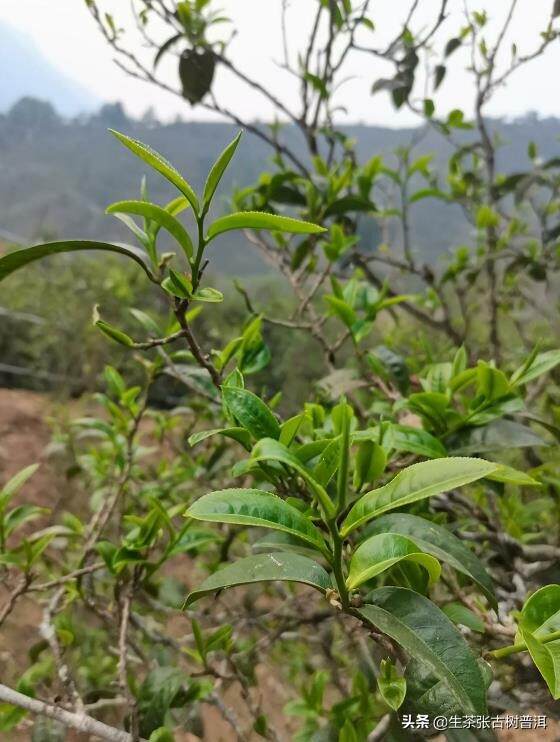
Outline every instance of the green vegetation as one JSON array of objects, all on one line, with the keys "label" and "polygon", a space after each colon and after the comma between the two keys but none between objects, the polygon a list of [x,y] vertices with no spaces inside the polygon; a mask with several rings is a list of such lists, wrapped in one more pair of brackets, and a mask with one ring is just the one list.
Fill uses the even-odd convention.
[{"label": "green vegetation", "polygon": [[[526,170],[501,174],[497,164],[499,145],[484,114],[492,93],[532,56],[497,61],[511,18],[496,28],[482,12],[455,19],[456,36],[446,36],[437,12],[430,30],[413,31],[414,8],[388,50],[377,49],[367,3],[320,1],[307,46],[290,68],[300,84],[302,113],[298,116],[252,77],[247,81],[291,120],[302,140],[297,150],[279,128],[245,127],[273,147],[272,169],[233,194],[226,214],[214,210],[230,166],[243,150],[238,133],[209,167],[204,183],[196,183],[152,147],[119,131],[112,132],[126,151],[174,189],[173,199],[156,199],[144,180],[137,199],[126,193],[106,209],[131,231],[134,245],[78,240],[48,241],[0,257],[0,280],[24,296],[33,270],[51,264],[64,277],[86,265],[74,254],[87,250],[104,255],[89,282],[110,275],[114,260],[128,260],[135,277],[119,271],[101,290],[92,320],[99,337],[122,354],[120,368],[108,364],[95,409],[56,433],[81,502],[34,531],[27,525],[47,516],[43,508],[14,502],[37,469],[31,465],[5,484],[0,496],[0,567],[10,589],[0,616],[3,625],[27,596],[43,603],[40,640],[29,652],[29,665],[0,687],[0,730],[12,734],[28,713],[49,716],[45,734],[64,739],[60,724],[111,740],[168,741],[181,729],[212,739],[204,708],[215,705],[231,739],[360,740],[421,738],[423,733],[404,725],[405,718],[484,718],[511,708],[543,712],[560,696],[560,588],[554,581],[560,556],[557,375],[560,361],[554,311],[559,256],[560,160],[540,158],[535,144],[528,141]],[[332,123],[337,89],[348,53],[381,55],[396,68],[394,77],[373,81],[373,94],[388,91],[397,110],[408,105],[452,147],[444,184],[429,155],[405,145],[388,161],[375,151],[362,161],[352,140]],[[179,92],[192,104],[220,107],[209,93],[219,66],[245,78],[228,56],[228,43],[211,35],[218,20],[212,0],[172,4],[139,2],[138,25],[149,44],[153,14],[171,35],[154,43],[156,70],[161,59],[177,50]],[[416,248],[410,208],[434,198],[462,210],[472,229],[468,245],[449,244],[451,257],[442,267],[425,264]],[[210,271],[215,245],[240,231],[279,272],[291,296],[273,296],[266,285],[218,280]],[[463,47],[469,51],[476,97],[474,122],[462,111],[439,112],[436,91],[452,71],[450,57]],[[88,7],[110,46],[153,85],[157,74],[130,50],[118,22],[89,0]],[[542,55],[557,36],[557,2],[533,54]],[[282,718],[265,682],[272,681],[286,693]],[[426,98],[421,57],[428,51],[430,96]],[[367,245],[372,223],[385,242]],[[240,695],[235,709],[226,693],[231,687]],[[55,703],[29,702],[46,697],[56,688]],[[166,412],[153,402],[175,400]],[[455,140],[467,128],[473,140]],[[447,739],[464,738],[451,727]]]}]

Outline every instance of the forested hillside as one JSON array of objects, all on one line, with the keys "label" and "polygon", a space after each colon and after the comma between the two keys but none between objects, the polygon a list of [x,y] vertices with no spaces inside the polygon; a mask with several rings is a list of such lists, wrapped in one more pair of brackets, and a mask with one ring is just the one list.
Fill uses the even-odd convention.
[{"label": "forested hillside", "polygon": [[[143,174],[147,175],[151,196],[158,203],[170,197],[171,191],[161,180],[148,174],[141,163],[130,163],[115,141],[106,135],[107,127],[114,127],[149,143],[187,173],[195,187],[201,187],[216,150],[232,138],[236,128],[229,124],[183,122],[160,124],[149,112],[141,121],[128,118],[119,104],[105,106],[95,115],[65,121],[49,104],[25,98],[0,118],[0,229],[31,241],[43,237],[84,237],[102,239],[127,239],[126,231],[118,221],[104,214],[105,205],[123,196],[136,197]],[[459,207],[427,198],[411,211],[417,237],[416,251],[430,262],[465,241],[470,229]],[[503,172],[510,173],[527,166],[526,148],[528,140],[536,141],[543,160],[556,156],[559,150],[560,120],[529,117],[509,123],[493,121],[504,145],[498,151],[498,166]],[[363,161],[379,153],[390,159],[395,148],[417,142],[418,153],[432,152],[441,166],[441,181],[446,182],[445,164],[452,150],[451,145],[435,130],[396,129],[358,125],[345,129],[356,140],[359,159]],[[269,147],[250,133],[240,146],[241,155],[226,176],[226,191],[252,184],[262,172],[271,155]],[[216,269],[230,273],[257,273],[267,269],[240,235],[216,244]],[[381,238],[372,224],[364,229],[363,249],[373,249]],[[296,149],[304,150],[298,133],[287,128],[286,135]],[[463,142],[471,135],[467,129],[457,137]],[[215,206],[216,212],[227,206],[223,201]]]}]

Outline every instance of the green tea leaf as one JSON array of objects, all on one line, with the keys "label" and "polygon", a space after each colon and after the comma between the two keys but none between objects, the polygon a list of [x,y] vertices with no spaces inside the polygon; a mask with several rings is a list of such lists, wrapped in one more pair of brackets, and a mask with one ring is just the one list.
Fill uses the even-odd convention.
[{"label": "green tea leaf", "polygon": [[478,633],[485,633],[485,625],[481,618],[463,604],[458,602],[453,602],[445,605],[442,609],[446,616],[457,625],[462,625]]},{"label": "green tea leaf", "polygon": [[93,324],[105,335],[119,344],[128,347],[132,347],[134,343],[133,339],[124,332],[108,323],[100,318],[97,306],[96,304],[93,311]]},{"label": "green tea leaf", "polygon": [[486,689],[480,669],[465,640],[441,610],[427,598],[406,588],[396,587],[384,587],[374,591],[367,596],[368,604],[359,610],[361,615],[371,624],[397,642],[411,658],[418,660],[440,680],[444,682],[456,706],[456,714],[484,714],[486,710]]},{"label": "green tea leaf", "polygon": [[386,512],[453,489],[478,480],[495,471],[499,465],[484,460],[458,457],[451,457],[418,463],[404,469],[386,485],[363,495],[352,508],[343,524],[341,532],[344,537],[360,525]]},{"label": "green tea leaf", "polygon": [[423,553],[420,547],[407,537],[391,533],[381,533],[371,537],[360,544],[354,553],[350,562],[349,574],[346,582],[348,589],[355,589],[365,582],[404,560],[417,563],[425,569],[428,573],[430,583],[435,583],[439,578],[442,569],[437,559],[427,553]]},{"label": "green tea leaf", "polygon": [[378,678],[378,688],[383,699],[392,710],[397,711],[404,701],[406,694],[406,680],[399,673],[394,663],[390,660],[382,660],[380,664],[380,670]]},{"label": "green tea leaf", "polygon": [[560,350],[552,350],[536,355],[528,367],[522,366],[511,376],[510,383],[513,386],[520,386],[525,384],[537,377],[546,373],[556,367],[560,362]]},{"label": "green tea leaf", "polygon": [[210,287],[203,287],[196,292],[192,297],[193,300],[209,303],[221,303],[224,299],[224,295],[218,290],[214,288]]},{"label": "green tea leaf", "polygon": [[216,190],[223,175],[236,151],[238,145],[242,136],[242,132],[239,132],[235,138],[224,150],[220,155],[212,167],[209,174],[204,188],[203,199],[203,213],[207,212],[209,208]]},{"label": "green tea leaf", "polygon": [[526,602],[522,609],[519,624],[519,636],[526,644],[532,659],[542,675],[554,699],[560,698],[560,638],[552,641],[542,642],[547,636],[560,631],[560,585],[553,584],[544,586],[535,592]]},{"label": "green tea leaf", "polygon": [[398,533],[411,539],[425,552],[431,554],[441,562],[446,563],[475,582],[486,597],[493,608],[497,611],[497,602],[494,592],[492,580],[478,557],[461,541],[446,528],[423,518],[405,513],[389,513],[377,519],[365,529],[364,536],[368,537],[372,535],[388,532]]},{"label": "green tea leaf", "polygon": [[33,262],[55,254],[93,250],[108,251],[123,255],[132,259],[142,268],[150,280],[156,281],[148,265],[147,255],[140,249],[133,246],[85,240],[70,240],[53,242],[36,245],[14,251],[0,258],[0,281],[4,280],[7,276],[19,269]]},{"label": "green tea leaf", "polygon": [[172,296],[184,299],[191,299],[192,291],[192,284],[189,277],[170,268],[169,271],[169,276],[162,281],[161,286],[164,290]]},{"label": "green tea leaf", "polygon": [[383,474],[387,461],[387,456],[384,449],[377,442],[370,440],[360,442],[356,456],[353,480],[353,484],[356,491],[359,492],[363,486],[373,482]]},{"label": "green tea leaf", "polygon": [[398,424],[391,425],[391,443],[394,448],[401,451],[405,451],[430,458],[441,458],[447,456],[447,452],[443,444],[435,437],[431,434],[419,428]]},{"label": "green tea leaf", "polygon": [[110,129],[111,133],[126,147],[138,157],[168,180],[186,197],[194,211],[198,214],[199,208],[198,198],[190,185],[176,169],[163,157],[157,152],[141,142],[114,130]]},{"label": "green tea leaf", "polygon": [[251,229],[273,231],[297,234],[317,234],[327,231],[322,227],[312,223],[287,217],[270,214],[263,212],[252,212],[248,211],[231,214],[218,219],[209,227],[207,238],[209,242],[220,234],[233,230],[246,229]]},{"label": "green tea leaf", "polygon": [[490,480],[522,486],[540,486],[539,482],[524,472],[522,472],[513,468],[502,464],[498,469],[487,477]]},{"label": "green tea leaf", "polygon": [[230,386],[222,386],[222,393],[223,399],[229,411],[236,419],[255,439],[268,438],[278,439],[280,435],[280,426],[275,416],[266,404],[253,393],[243,388]]},{"label": "green tea leaf", "polygon": [[329,575],[320,565],[308,558],[297,554],[287,554],[282,552],[248,557],[237,561],[216,572],[209,577],[195,590],[190,593],[185,604],[185,609],[200,598],[211,593],[227,588],[261,582],[280,581],[297,582],[312,586],[324,594],[328,590],[332,588],[332,583]]},{"label": "green tea leaf", "polygon": [[4,501],[5,502],[12,498],[34,474],[40,465],[36,463],[28,466],[18,472],[5,483],[0,489],[0,507]]},{"label": "green tea leaf", "polygon": [[324,552],[326,548],[321,532],[313,525],[312,521],[279,497],[269,492],[252,489],[232,489],[213,492],[198,499],[188,510],[186,515],[198,520],[264,527],[287,532],[300,538]]},{"label": "green tea leaf", "polygon": [[[276,440],[269,438],[263,438],[255,446],[252,453],[250,461],[256,462],[275,461],[284,464],[290,468],[294,469],[304,480],[317,497],[325,513],[330,516],[334,515],[334,506],[328,494],[322,485],[305,467],[297,455],[296,455]],[[338,448],[335,455],[338,457]]]},{"label": "green tea leaf", "polygon": [[170,213],[165,209],[153,204],[143,201],[128,200],[114,203],[107,207],[106,212],[110,214],[116,214],[121,213],[139,215],[151,220],[155,222],[158,226],[167,230],[175,239],[182,248],[189,261],[193,255],[193,245],[189,234],[180,222]]},{"label": "green tea leaf", "polygon": [[301,539],[288,533],[282,531],[268,530],[266,534],[251,544],[253,551],[257,553],[282,551],[292,553],[298,553],[313,558],[317,558],[317,549]]}]

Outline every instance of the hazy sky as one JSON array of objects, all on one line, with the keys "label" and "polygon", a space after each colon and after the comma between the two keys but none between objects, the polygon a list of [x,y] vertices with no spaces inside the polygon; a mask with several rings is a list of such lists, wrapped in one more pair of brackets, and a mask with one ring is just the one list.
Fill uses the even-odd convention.
[{"label": "hazy sky", "polygon": [[[141,115],[151,104],[162,119],[181,113],[184,118],[209,118],[208,113],[191,109],[181,100],[141,82],[130,79],[113,64],[111,51],[100,36],[81,0],[0,0],[0,19],[27,33],[51,62],[103,100],[122,100],[129,112]],[[223,0],[219,4],[234,21],[238,32],[229,53],[242,68],[268,85],[289,103],[296,99],[297,87],[292,78],[275,64],[283,57],[279,27],[281,0]],[[560,97],[556,70],[560,70],[560,42],[556,41],[545,60],[538,60],[519,72],[506,88],[500,91],[490,109],[493,114],[514,116],[534,109],[542,115],[560,115]],[[356,55],[347,70],[352,78],[339,93],[340,103],[350,108],[350,120],[397,126],[412,122],[407,113],[396,116],[386,94],[370,95],[369,89],[375,77],[391,71],[371,56]],[[544,28],[553,0],[520,0],[516,19],[512,28],[520,53],[528,52],[538,44],[540,30]],[[222,71],[216,82],[216,89],[223,102],[251,118],[268,119],[271,110],[265,101]],[[467,58],[459,53],[452,58],[455,72],[443,85],[436,102],[441,110],[460,106],[469,108],[473,93],[466,70]],[[380,44],[391,37],[411,0],[378,0],[374,5],[377,29],[374,38]],[[289,0],[288,24],[293,47],[303,44],[317,0]],[[444,39],[455,34],[462,24],[463,0],[451,0],[452,13],[446,22]],[[512,0],[481,0],[471,6],[477,9],[485,6],[494,18],[502,18]],[[105,0],[105,6],[125,25],[128,18],[128,0]],[[436,0],[426,0],[421,4],[420,25],[439,4]],[[171,58],[161,69],[170,83],[175,81],[176,75]],[[509,55],[509,43],[504,46]]]}]

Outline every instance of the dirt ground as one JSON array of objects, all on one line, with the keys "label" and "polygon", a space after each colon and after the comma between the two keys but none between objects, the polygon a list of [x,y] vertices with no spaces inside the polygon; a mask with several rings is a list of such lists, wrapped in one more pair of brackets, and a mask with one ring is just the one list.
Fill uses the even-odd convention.
[{"label": "dirt ground", "polygon": [[[65,477],[46,454],[53,432],[46,419],[54,412],[53,404],[44,395],[18,390],[0,389],[0,483],[27,465],[38,462],[42,465],[36,474],[25,487],[25,501],[56,510],[64,507],[66,498],[70,493]],[[18,668],[25,666],[28,651],[37,639],[36,628],[41,618],[41,606],[31,599],[23,599],[0,632],[0,681],[11,678]],[[260,678],[260,691],[264,706],[271,715],[273,724],[286,727],[281,723],[283,705],[288,701],[286,690],[278,681],[270,667],[262,667],[257,671]],[[498,733],[500,742],[560,742],[560,725],[551,719],[547,730],[511,730]],[[215,708],[206,705],[203,713],[204,733],[203,742],[234,742],[234,735]],[[31,728],[24,728],[0,736],[0,742],[32,742]],[[235,692],[231,691],[225,697],[226,702],[243,722],[243,704]],[[93,742],[92,738],[68,733],[67,742]],[[199,738],[189,734],[180,734],[176,736],[177,742],[196,742]],[[0,584],[0,607],[4,602],[7,586]]]}]

